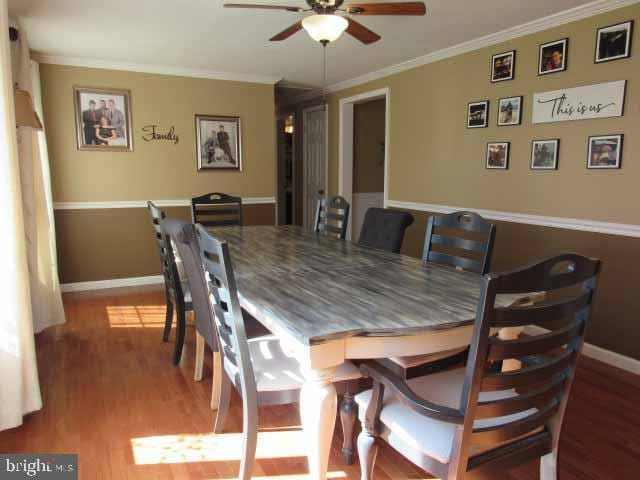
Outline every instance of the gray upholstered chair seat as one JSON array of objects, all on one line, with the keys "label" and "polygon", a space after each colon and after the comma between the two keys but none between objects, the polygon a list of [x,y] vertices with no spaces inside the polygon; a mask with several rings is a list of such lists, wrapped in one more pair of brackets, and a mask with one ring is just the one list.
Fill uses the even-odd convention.
[{"label": "gray upholstered chair seat", "polygon": [[[304,376],[298,361],[282,348],[279,340],[273,334],[248,340],[250,355],[258,392],[263,392],[291,390],[296,390],[301,388],[304,381]],[[340,365],[332,381],[338,382],[358,379],[362,376],[358,368],[348,361]],[[238,380],[238,368],[230,362],[224,361],[224,367],[230,379]]]},{"label": "gray upholstered chair seat", "polygon": [[[406,407],[393,395],[385,394],[380,420],[387,431],[386,439],[391,445],[398,444],[407,445],[443,463],[448,463],[451,455],[456,425],[425,417]],[[408,380],[407,383],[416,394],[434,403],[454,408],[459,408],[465,374],[465,368],[456,369]],[[536,412],[535,408],[515,414],[502,417],[475,421],[474,427],[479,428],[499,425],[522,418]],[[480,401],[487,401],[513,397],[517,395],[513,389],[503,391],[481,392]],[[355,399],[359,406],[359,418],[363,421],[371,396],[371,389],[356,395]],[[482,448],[474,447],[474,453],[482,452]]]}]

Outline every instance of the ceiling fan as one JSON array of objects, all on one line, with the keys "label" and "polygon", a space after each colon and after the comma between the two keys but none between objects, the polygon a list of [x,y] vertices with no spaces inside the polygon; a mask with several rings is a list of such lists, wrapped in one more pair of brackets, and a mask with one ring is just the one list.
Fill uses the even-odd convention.
[{"label": "ceiling fan", "polygon": [[228,3],[223,6],[229,8],[238,8],[279,10],[297,13],[314,12],[271,38],[270,41],[281,41],[287,39],[304,28],[313,39],[325,45],[336,40],[345,31],[366,45],[371,44],[381,39],[379,35],[353,19],[341,15],[369,15],[420,16],[426,14],[426,7],[424,2],[370,3],[354,3],[343,6],[344,0],[306,0],[307,8],[288,6]]}]

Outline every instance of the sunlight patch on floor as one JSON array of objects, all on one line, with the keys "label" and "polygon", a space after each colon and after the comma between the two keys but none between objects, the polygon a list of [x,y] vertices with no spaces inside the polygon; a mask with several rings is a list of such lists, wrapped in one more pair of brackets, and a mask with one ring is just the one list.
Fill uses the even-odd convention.
[{"label": "sunlight patch on floor", "polygon": [[[240,461],[240,453],[242,445],[242,433],[212,434],[190,434],[159,436],[136,438],[131,439],[131,443],[134,460],[137,465],[166,464],[200,462]],[[269,431],[259,432],[257,445],[256,458],[273,458],[306,457],[307,452],[306,448],[307,444],[301,430],[284,430],[282,431]]]},{"label": "sunlight patch on floor", "polygon": [[110,306],[106,306],[110,327],[113,328],[160,328],[164,327],[166,310],[164,305],[134,306],[136,305],[124,306]]}]

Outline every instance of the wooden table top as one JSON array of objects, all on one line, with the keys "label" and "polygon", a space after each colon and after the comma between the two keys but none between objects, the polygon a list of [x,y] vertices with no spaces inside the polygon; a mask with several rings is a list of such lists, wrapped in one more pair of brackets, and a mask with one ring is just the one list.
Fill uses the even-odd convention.
[{"label": "wooden table top", "polygon": [[[297,226],[246,226],[210,229],[215,236],[228,242],[242,306],[260,320],[269,319],[276,322],[299,341],[308,345],[351,336],[393,336],[417,334],[430,330],[452,328],[473,323],[480,290],[480,275],[447,267],[425,263],[418,259],[361,246],[355,243],[318,236]],[[505,299],[505,306],[512,301]]]}]

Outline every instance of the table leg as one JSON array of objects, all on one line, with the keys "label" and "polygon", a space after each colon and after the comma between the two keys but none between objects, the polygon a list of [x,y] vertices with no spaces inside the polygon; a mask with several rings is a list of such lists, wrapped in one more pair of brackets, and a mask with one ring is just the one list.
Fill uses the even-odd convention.
[{"label": "table leg", "polygon": [[300,405],[301,419],[308,452],[308,459],[310,476],[311,480],[326,480],[331,443],[333,438],[337,408],[337,397],[335,387],[331,381],[335,373],[335,368],[319,370],[312,370],[306,373],[306,380],[301,390]]}]

